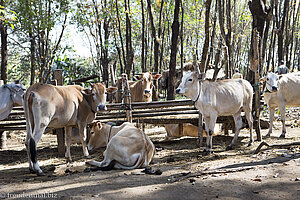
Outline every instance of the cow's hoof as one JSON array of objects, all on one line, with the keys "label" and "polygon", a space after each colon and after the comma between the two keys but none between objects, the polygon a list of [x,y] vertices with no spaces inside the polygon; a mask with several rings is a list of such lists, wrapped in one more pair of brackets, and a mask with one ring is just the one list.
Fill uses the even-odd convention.
[{"label": "cow's hoof", "polygon": [[73,162],[72,161],[72,158],[70,158],[66,157],[66,161],[69,163]]},{"label": "cow's hoof", "polygon": [[230,145],[226,147],[226,151],[231,150],[233,150],[233,146],[231,145]]},{"label": "cow's hoof", "polygon": [[36,174],[36,172],[31,168],[29,168],[29,172],[32,174]]},{"label": "cow's hoof", "polygon": [[203,155],[206,156],[210,155],[212,152],[211,150],[204,149],[203,151]]},{"label": "cow's hoof", "polygon": [[279,137],[280,138],[285,138],[285,134],[282,133]]},{"label": "cow's hoof", "polygon": [[40,172],[36,172],[37,176],[45,176],[45,173],[42,171],[38,171]]},{"label": "cow's hoof", "polygon": [[270,133],[268,133],[268,134],[263,137],[265,138],[270,138]]}]

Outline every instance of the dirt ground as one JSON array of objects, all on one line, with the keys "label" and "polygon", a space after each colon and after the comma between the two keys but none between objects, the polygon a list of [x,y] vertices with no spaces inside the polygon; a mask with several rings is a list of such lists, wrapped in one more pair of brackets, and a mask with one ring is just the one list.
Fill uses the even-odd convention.
[{"label": "dirt ground", "polygon": [[[8,150],[0,150],[0,198],[17,199],[51,198],[56,199],[296,199],[300,197],[300,146],[295,146],[287,149],[271,149],[264,146],[259,154],[252,154],[260,143],[256,141],[252,147],[246,147],[249,140],[249,133],[247,129],[242,130],[235,150],[225,151],[226,146],[231,142],[233,134],[229,136],[216,136],[213,140],[213,154],[208,156],[202,156],[203,147],[199,148],[196,145],[196,138],[183,138],[170,141],[163,140],[166,134],[163,128],[157,127],[146,131],[158,149],[150,167],[157,169],[162,169],[163,175],[149,175],[141,173],[142,169],[84,172],[86,167],[85,162],[89,160],[83,158],[82,150],[80,145],[72,145],[71,154],[74,161],[67,164],[65,159],[57,157],[56,136],[48,134],[44,135],[38,145],[38,157],[39,163],[46,176],[39,177],[29,173],[24,143],[25,137],[25,132],[11,132],[8,137]],[[287,129],[287,139],[278,139],[281,132],[281,128],[274,130],[271,138],[264,140],[270,144],[300,141],[300,128],[292,128],[290,125]],[[104,149],[100,149],[92,154],[92,159],[101,160]],[[267,130],[262,130],[262,134],[266,136]],[[242,171],[231,172],[237,169]]]}]

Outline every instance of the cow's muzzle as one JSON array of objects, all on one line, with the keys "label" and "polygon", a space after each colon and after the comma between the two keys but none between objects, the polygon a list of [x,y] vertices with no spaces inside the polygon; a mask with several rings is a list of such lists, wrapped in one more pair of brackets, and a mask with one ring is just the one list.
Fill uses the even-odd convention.
[{"label": "cow's muzzle", "polygon": [[278,90],[279,89],[275,86],[272,86],[272,90],[273,92],[277,92]]},{"label": "cow's muzzle", "polygon": [[176,94],[180,94],[180,89],[178,88],[175,90]]},{"label": "cow's muzzle", "polygon": [[98,110],[100,111],[107,110],[107,109],[106,105],[98,105]]},{"label": "cow's muzzle", "polygon": [[150,90],[146,90],[145,88],[144,93],[146,94],[150,94],[151,91]]}]

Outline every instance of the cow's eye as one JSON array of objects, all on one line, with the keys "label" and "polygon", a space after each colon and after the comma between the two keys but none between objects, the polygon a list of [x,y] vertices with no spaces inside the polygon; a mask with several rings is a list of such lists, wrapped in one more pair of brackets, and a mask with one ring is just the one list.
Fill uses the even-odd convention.
[{"label": "cow's eye", "polygon": [[95,96],[95,93],[94,92],[90,93],[94,96]]},{"label": "cow's eye", "polygon": [[267,78],[267,81],[269,81],[269,78]]},{"label": "cow's eye", "polygon": [[189,79],[187,80],[191,82],[192,80],[193,79]]}]

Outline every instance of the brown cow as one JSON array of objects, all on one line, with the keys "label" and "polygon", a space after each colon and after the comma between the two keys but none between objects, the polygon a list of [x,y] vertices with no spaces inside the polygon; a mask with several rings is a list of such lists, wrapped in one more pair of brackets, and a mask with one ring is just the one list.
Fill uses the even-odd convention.
[{"label": "brown cow", "polygon": [[105,92],[112,92],[117,89],[112,87],[106,89],[106,87],[100,83],[93,84],[91,89],[84,89],[83,87],[75,85],[67,86],[56,86],[40,83],[36,83],[29,88],[25,93],[24,104],[27,134],[25,145],[26,143],[30,171],[35,172],[39,175],[42,175],[43,173],[38,164],[36,154],[36,145],[47,127],[55,129],[58,128],[65,128],[66,141],[67,147],[65,155],[71,161],[70,148],[72,127],[78,127],[83,150],[84,156],[89,156],[89,155],[86,145],[86,126],[94,120],[97,112],[101,110],[105,110],[106,95]]},{"label": "brown cow", "polygon": [[[187,124],[183,124],[183,131],[182,135],[180,135],[179,130],[179,124],[168,124],[162,125],[165,127],[167,134],[166,139],[170,139],[179,138],[183,136],[198,137],[198,126],[196,126],[192,124],[186,123]],[[216,135],[220,134],[221,128],[220,124],[218,125],[216,125],[214,131],[214,135]],[[204,129],[203,132],[203,137],[206,137],[206,133]]]},{"label": "brown cow", "polygon": [[[140,74],[142,75],[136,75],[135,78],[138,81],[128,81],[130,89],[131,98],[132,102],[151,102],[152,100],[152,92],[153,84],[152,79],[157,80],[163,75],[159,74],[153,75],[151,73],[147,72],[145,73]],[[118,96],[116,100],[116,102],[121,102],[121,100],[120,96],[116,95]],[[118,79],[119,85],[122,80],[123,79]]]}]

